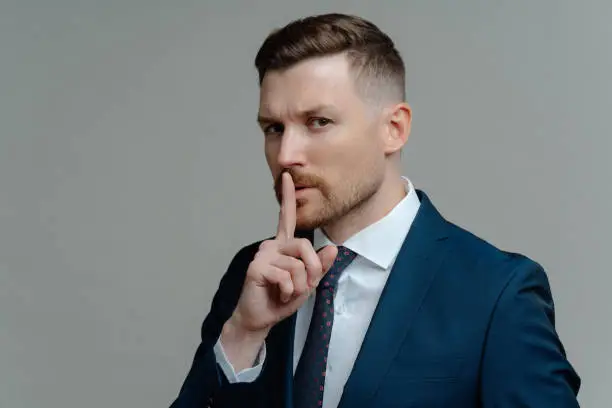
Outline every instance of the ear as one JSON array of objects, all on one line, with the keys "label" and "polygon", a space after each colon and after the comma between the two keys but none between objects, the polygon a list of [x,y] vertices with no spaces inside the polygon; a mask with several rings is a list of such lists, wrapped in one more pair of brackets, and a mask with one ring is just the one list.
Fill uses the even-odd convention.
[{"label": "ear", "polygon": [[410,134],[411,126],[412,112],[410,106],[406,103],[400,103],[389,108],[384,116],[385,117],[384,122],[385,131],[383,133],[384,140],[382,141],[385,154],[390,155],[394,153],[399,152],[406,143]]}]

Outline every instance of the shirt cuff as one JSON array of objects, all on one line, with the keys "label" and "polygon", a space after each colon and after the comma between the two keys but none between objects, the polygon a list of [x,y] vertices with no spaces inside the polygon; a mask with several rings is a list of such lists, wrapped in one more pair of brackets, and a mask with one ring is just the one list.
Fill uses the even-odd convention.
[{"label": "shirt cuff", "polygon": [[258,355],[254,366],[243,370],[238,373],[236,373],[225,352],[221,343],[220,339],[218,339],[214,347],[214,351],[216,359],[224,374],[230,383],[244,382],[249,383],[255,381],[261,373],[266,356],[266,344],[264,343],[261,348]]}]

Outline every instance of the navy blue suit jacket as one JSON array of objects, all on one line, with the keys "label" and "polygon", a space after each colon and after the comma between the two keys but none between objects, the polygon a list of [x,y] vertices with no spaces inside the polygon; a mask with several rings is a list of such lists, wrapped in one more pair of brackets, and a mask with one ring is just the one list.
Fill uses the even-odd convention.
[{"label": "navy blue suit jacket", "polygon": [[[418,191],[421,206],[394,265],[343,393],[339,408],[434,407],[470,408],[474,407],[499,408],[535,407],[550,408],[576,407],[580,379],[566,358],[564,349],[555,330],[553,301],[546,274],[540,265],[520,254],[504,252],[444,219],[422,191]],[[234,257],[221,281],[201,330],[201,341],[190,369],[172,408],[231,407],[291,408],[293,343],[295,314],[276,325],[267,337],[267,355],[261,375],[252,383],[229,384],[215,361],[213,347],[238,300],[247,268],[259,246],[258,241],[241,249]],[[312,233],[307,231],[298,234],[312,239]]]}]

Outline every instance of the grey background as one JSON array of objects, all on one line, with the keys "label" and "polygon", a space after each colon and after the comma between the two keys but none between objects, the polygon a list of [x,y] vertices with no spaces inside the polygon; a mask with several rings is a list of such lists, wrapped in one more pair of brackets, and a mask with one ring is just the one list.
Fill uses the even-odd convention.
[{"label": "grey background", "polygon": [[105,0],[1,0],[0,11],[0,407],[166,407],[179,391],[199,340],[199,329],[219,280],[236,249],[275,231],[277,210],[255,120],[258,92],[252,60],[264,36],[272,29],[302,15],[327,11],[352,12],[371,19],[394,38],[408,65],[408,98],[414,110],[413,132],[404,155],[405,174],[426,191],[446,216],[502,248],[527,254],[542,263],[548,271],[557,307],[558,331],[584,382],[580,399],[583,406],[602,407],[610,404],[609,388],[612,383],[609,252],[612,207],[610,113],[612,106],[612,3],[608,1],[328,1]]}]

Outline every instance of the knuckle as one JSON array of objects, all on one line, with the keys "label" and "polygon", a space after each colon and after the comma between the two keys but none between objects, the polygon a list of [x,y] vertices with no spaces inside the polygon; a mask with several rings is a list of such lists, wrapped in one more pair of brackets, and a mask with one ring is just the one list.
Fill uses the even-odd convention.
[{"label": "knuckle", "polygon": [[259,250],[261,251],[265,251],[269,249],[273,244],[271,240],[264,240],[259,246]]},{"label": "knuckle", "polygon": [[300,238],[298,239],[299,245],[303,248],[309,248],[311,245],[311,243],[309,239],[305,238]]},{"label": "knuckle", "polygon": [[279,281],[284,283],[288,286],[293,284],[293,282],[290,271],[282,270],[279,274]]},{"label": "knuckle", "polygon": [[301,271],[305,269],[305,265],[303,261],[299,259],[296,258],[292,258],[291,264],[292,270],[296,271],[297,272]]},{"label": "knuckle", "polygon": [[278,252],[279,250],[279,245],[277,241],[273,240],[266,240],[260,244],[258,253],[256,253],[260,256],[265,254],[269,254],[273,252]]},{"label": "knuckle", "polygon": [[256,273],[260,270],[261,270],[261,262],[262,264],[261,258],[256,256],[250,263],[247,272],[247,274],[251,274]]}]

